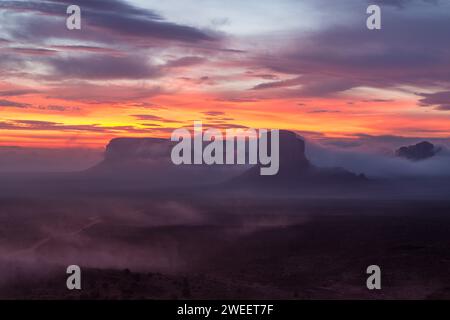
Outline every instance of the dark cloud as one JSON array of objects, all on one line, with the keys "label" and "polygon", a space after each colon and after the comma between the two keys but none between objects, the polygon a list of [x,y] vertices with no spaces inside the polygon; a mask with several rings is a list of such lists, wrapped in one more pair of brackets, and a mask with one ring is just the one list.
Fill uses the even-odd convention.
[{"label": "dark cloud", "polygon": [[450,28],[450,13],[408,15],[400,11],[383,15],[382,31],[372,32],[367,29],[364,22],[359,20],[351,25],[339,25],[301,34],[274,55],[264,55],[246,62],[251,65],[256,63],[262,69],[269,69],[275,72],[293,75],[292,79],[262,83],[253,88],[260,91],[275,90],[279,96],[324,96],[359,87],[390,88],[401,86],[431,87],[450,83],[450,61],[448,36]]},{"label": "dark cloud", "polygon": [[139,103],[135,103],[130,106],[137,107],[145,109],[152,109],[157,110],[166,109],[168,108],[157,104],[146,102],[143,102]]},{"label": "dark cloud", "polygon": [[0,99],[0,107],[4,107],[19,108],[29,108],[30,106],[29,104],[17,102],[12,101],[3,99]]},{"label": "dark cloud", "polygon": [[439,0],[369,0],[368,2],[369,4],[373,4],[389,6],[395,7],[401,9],[402,9],[408,6],[406,5],[411,5],[420,2],[437,5]]},{"label": "dark cloud", "polygon": [[273,80],[278,80],[279,78],[278,76],[274,74],[262,73],[254,71],[248,70],[250,71],[246,71],[245,75],[247,76],[264,79],[266,80],[270,80],[275,81]]},{"label": "dark cloud", "polygon": [[143,120],[158,121],[164,121],[165,119],[161,117],[153,115],[131,115],[135,118],[139,120]]},{"label": "dark cloud", "polygon": [[47,106],[40,106],[38,107],[39,109],[53,111],[62,112],[81,111],[81,108],[77,107],[68,106],[54,105],[49,105]]},{"label": "dark cloud", "polygon": [[340,111],[339,110],[335,110],[319,109],[314,109],[316,110],[311,110],[306,112],[312,114],[329,113],[340,113]]},{"label": "dark cloud", "polygon": [[212,126],[222,127],[228,125],[230,122],[235,120],[234,118],[228,117],[227,117],[225,112],[217,111],[205,111],[201,113],[205,116],[205,120]]},{"label": "dark cloud", "polygon": [[52,122],[46,121],[28,120],[14,120],[13,122],[16,124],[23,125],[27,125],[32,126],[36,128],[43,127],[48,127],[50,126],[59,125],[59,123]]},{"label": "dark cloud", "polygon": [[125,15],[121,13],[113,13],[109,14],[99,13],[87,14],[87,23],[118,35],[136,38],[153,38],[167,40],[172,40],[186,42],[211,41],[215,40],[215,36],[192,27],[180,25],[164,21]]},{"label": "dark cloud", "polygon": [[132,126],[101,126],[97,124],[79,125],[68,125],[61,123],[48,121],[26,120],[14,120],[0,121],[0,130],[24,130],[47,131],[54,131],[81,132],[106,133],[119,134],[124,132],[141,133],[145,133],[149,131],[142,129],[136,128]]},{"label": "dark cloud", "polygon": [[217,99],[217,101],[222,102],[243,103],[251,103],[260,101],[262,99],[251,97],[245,97],[233,96],[231,97],[225,97]]},{"label": "dark cloud", "polygon": [[53,15],[63,15],[67,7],[57,3],[53,3],[49,1],[11,1],[5,0],[0,3],[0,9],[7,10],[22,12],[38,12],[42,14]]},{"label": "dark cloud", "polygon": [[12,90],[1,90],[0,92],[0,96],[3,97],[9,97],[26,95],[36,93],[39,91],[32,89],[14,89]]},{"label": "dark cloud", "polygon": [[140,8],[138,8],[124,1],[118,0],[94,0],[96,1],[88,0],[75,0],[77,1],[69,0],[61,0],[55,1],[50,0],[51,2],[60,3],[65,3],[66,6],[74,4],[78,5],[83,8],[85,8],[96,11],[107,12],[123,12],[129,15],[142,16],[156,20],[164,20],[161,16],[154,12],[153,11]]},{"label": "dark cloud", "polygon": [[217,83],[217,81],[208,76],[203,76],[199,78],[183,77],[178,78],[182,80],[184,81],[198,85],[213,85]]},{"label": "dark cloud", "polygon": [[165,67],[172,68],[184,67],[196,65],[200,64],[206,61],[206,59],[202,57],[192,56],[188,56],[179,59],[168,61],[165,66]]},{"label": "dark cloud", "polygon": [[[135,104],[142,100],[143,100],[157,96],[166,92],[165,90],[158,86],[138,86],[124,85],[108,84],[100,85],[84,81],[75,80],[71,81],[67,81],[61,84],[53,85],[47,92],[47,97],[65,100],[94,104],[116,104],[131,103]],[[143,102],[145,104],[140,107],[151,107],[151,105],[147,105]]]},{"label": "dark cloud", "polygon": [[[211,121],[209,122],[202,122],[202,128],[205,130],[209,128],[220,129],[220,130],[233,129],[247,129],[250,127],[242,125],[233,123],[224,123]],[[183,127],[193,131],[193,125]]]},{"label": "dark cloud", "polygon": [[92,53],[105,54],[109,54],[113,56],[122,56],[123,54],[120,50],[112,49],[113,48],[95,46],[77,45],[59,45],[55,46],[50,47],[53,49],[62,51],[67,52],[71,52]]},{"label": "dark cloud", "polygon": [[283,89],[282,91],[278,90],[272,97],[276,96],[281,97],[322,97],[330,95],[350,89],[351,89],[357,85],[356,81],[347,78],[343,76],[339,78],[331,76],[322,76],[312,75],[308,77],[299,77],[292,79],[281,81],[272,82],[260,84],[254,87],[253,90]]},{"label": "dark cloud", "polygon": [[363,102],[375,102],[380,103],[395,102],[395,100],[391,99],[365,99],[367,100],[363,100]]},{"label": "dark cloud", "polygon": [[41,48],[18,48],[14,47],[6,49],[14,53],[27,55],[46,56],[52,56],[58,53],[56,50]]},{"label": "dark cloud", "polygon": [[[11,100],[0,99],[0,107],[19,108],[35,109],[44,110],[57,111],[61,112],[74,111],[79,111],[82,109],[78,107],[72,107],[56,105],[52,105],[44,106],[40,105],[36,106],[30,105],[32,104],[10,101]],[[13,91],[5,93],[9,96],[10,95],[14,96],[18,95]],[[22,92],[18,91],[19,95]],[[1,93],[0,96],[2,96]],[[26,94],[28,93],[23,93]]]},{"label": "dark cloud", "polygon": [[[82,7],[83,26],[97,36],[101,35],[105,38],[109,35],[130,40],[130,38],[151,38],[187,42],[212,41],[216,39],[212,32],[200,30],[193,27],[172,23],[164,20],[161,16],[150,10],[135,7],[123,1],[115,0],[108,1],[104,0],[96,1],[81,0],[75,2]],[[61,1],[1,1],[0,9],[12,10],[18,12],[25,12],[38,13],[45,16],[66,18],[66,7],[74,2],[63,0]],[[49,22],[41,16],[39,20],[40,28],[34,28],[37,21],[33,16],[21,17],[20,29],[12,33],[17,38],[30,38],[37,37],[41,38],[56,37],[69,38],[77,35],[64,30],[65,22],[61,18],[62,27],[51,30]],[[100,36],[97,40],[102,41]]]},{"label": "dark cloud", "polygon": [[152,66],[146,61],[147,57],[141,56],[118,57],[90,55],[83,57],[59,58],[52,59],[47,62],[54,68],[52,75],[58,77],[81,79],[138,79],[151,78],[159,76],[160,72],[159,68]]},{"label": "dark cloud", "polygon": [[162,126],[160,124],[152,123],[144,123],[140,125],[142,125],[142,126],[150,128],[157,128]]},{"label": "dark cloud", "polygon": [[254,90],[267,89],[277,88],[288,87],[296,86],[302,84],[303,80],[300,76],[296,78],[285,80],[272,82],[268,82],[257,85],[253,88]]},{"label": "dark cloud", "polygon": [[131,115],[135,118],[139,120],[148,121],[167,122],[180,122],[177,120],[173,120],[157,116],[148,114],[144,114],[142,115]]},{"label": "dark cloud", "polygon": [[450,111],[450,91],[442,91],[444,92],[430,93],[432,94],[423,93],[419,95],[423,98],[419,100],[419,105],[428,107],[429,106],[434,106],[436,110],[446,111]]},{"label": "dark cloud", "polygon": [[[203,42],[212,47],[220,47],[220,36],[210,31],[170,22],[151,10],[140,8],[121,0],[79,1],[51,1],[0,1],[0,12],[8,11],[15,14],[3,14],[2,33],[16,43],[27,43],[27,47],[8,47],[3,50],[0,63],[9,67],[9,72],[26,72],[36,66],[49,73],[45,80],[64,79],[102,80],[129,79],[146,79],[158,77],[170,72],[171,68],[192,66],[206,61],[202,56],[191,55],[171,60],[165,65],[154,66],[150,62],[149,50],[157,54],[161,49],[183,44],[203,47]],[[66,9],[69,4],[81,5],[82,12],[82,28],[81,32],[67,30],[65,26]],[[48,46],[49,40],[70,40],[74,45],[69,44]],[[195,46],[189,53],[195,54]]]},{"label": "dark cloud", "polygon": [[225,115],[225,113],[221,111],[204,111],[206,112],[201,112],[205,115],[214,117],[217,116],[221,116]]}]

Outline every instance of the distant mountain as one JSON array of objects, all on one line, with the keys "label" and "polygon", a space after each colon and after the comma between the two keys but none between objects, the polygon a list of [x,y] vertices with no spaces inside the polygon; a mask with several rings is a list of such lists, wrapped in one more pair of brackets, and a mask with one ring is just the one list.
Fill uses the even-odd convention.
[{"label": "distant mountain", "polygon": [[305,141],[299,136],[293,132],[281,130],[280,133],[280,165],[278,174],[271,176],[264,176],[260,175],[260,165],[256,165],[240,176],[232,180],[232,184],[251,187],[262,187],[266,188],[277,187],[287,187],[291,188],[300,187],[306,187],[347,186],[351,184],[363,183],[368,180],[363,174],[357,175],[342,168],[319,168],[310,163],[305,154]]},{"label": "distant mountain", "polygon": [[418,161],[427,159],[433,157],[442,150],[441,148],[436,146],[429,142],[425,141],[414,145],[401,147],[396,152],[396,156],[403,158],[413,161]]}]

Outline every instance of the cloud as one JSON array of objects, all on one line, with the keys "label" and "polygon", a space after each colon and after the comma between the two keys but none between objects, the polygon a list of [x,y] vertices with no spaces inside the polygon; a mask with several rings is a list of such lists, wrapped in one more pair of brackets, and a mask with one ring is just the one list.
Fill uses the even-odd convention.
[{"label": "cloud", "polygon": [[392,12],[383,16],[383,28],[378,32],[370,32],[361,20],[350,20],[347,25],[335,25],[308,32],[294,34],[286,44],[278,43],[276,52],[268,52],[244,62],[262,69],[293,76],[286,80],[262,83],[254,86],[260,97],[320,97],[337,94],[355,88],[361,87],[394,89],[403,86],[422,87],[450,87],[450,56],[448,52],[448,30],[450,30],[450,13],[440,10],[441,14],[437,14],[438,6],[434,14],[427,13],[408,15],[398,12]]},{"label": "cloud", "polygon": [[173,68],[186,67],[200,64],[206,61],[206,59],[202,57],[194,56],[186,56],[188,57],[184,57],[177,59],[168,61],[165,65],[165,67],[169,68]]},{"label": "cloud", "polygon": [[141,86],[110,84],[95,84],[85,81],[73,81],[69,82],[66,82],[61,85],[55,85],[49,88],[46,93],[48,98],[53,98],[86,103],[95,104],[112,104],[131,103],[135,104],[139,101],[160,95],[166,93],[164,89],[158,86]]},{"label": "cloud", "polygon": [[[286,97],[324,97],[328,96],[351,89],[359,84],[355,81],[342,77],[325,76],[310,75],[312,76],[300,77],[292,79],[260,84],[254,87],[253,90],[270,90],[274,93],[270,97],[277,97],[281,98]],[[282,90],[275,90],[277,89],[284,89]]]},{"label": "cloud", "polygon": [[342,167],[357,173],[363,173],[371,177],[376,177],[391,178],[409,176],[432,176],[441,177],[450,176],[450,153],[448,150],[448,139],[425,139],[439,146],[444,146],[445,150],[434,157],[424,161],[414,162],[394,156],[394,151],[401,146],[410,145],[423,141],[424,139],[415,137],[409,138],[398,136],[377,136],[362,135],[351,140],[339,139],[309,139],[307,145],[307,155],[314,164],[323,167]]},{"label": "cloud", "polygon": [[375,4],[389,6],[395,7],[401,9],[402,9],[408,6],[406,5],[411,5],[415,3],[421,2],[431,4],[437,5],[439,0],[369,0],[368,2],[371,4]]},{"label": "cloud", "polygon": [[106,47],[95,46],[79,45],[54,45],[56,46],[51,46],[51,48],[65,52],[72,52],[91,53],[104,54],[108,54],[112,56],[121,56],[124,54],[119,50],[115,49]]},{"label": "cloud", "polygon": [[335,110],[319,109],[314,109],[316,110],[310,110],[305,112],[308,113],[313,114],[326,113],[340,113],[340,111],[339,110]]},{"label": "cloud", "polygon": [[[82,0],[76,3],[82,8],[84,27],[97,35],[111,36],[125,40],[125,38],[142,39],[150,38],[163,40],[187,42],[212,41],[216,40],[215,35],[211,32],[200,30],[190,26],[181,25],[164,20],[160,15],[150,10],[135,7],[123,1],[114,0],[108,1],[103,0],[97,1]],[[0,9],[24,13],[40,13],[39,22],[30,15],[21,18],[21,31],[13,32],[14,36],[22,38],[48,38],[52,36],[50,28],[51,18],[59,17],[64,19],[67,6],[74,3],[65,0],[61,1],[1,1]],[[53,37],[69,38],[77,35],[69,33],[62,27],[53,30]],[[41,28],[34,28],[37,22],[41,24]],[[100,36],[97,41],[102,41]]]},{"label": "cloud", "polygon": [[269,89],[274,88],[279,88],[297,86],[302,84],[304,80],[300,77],[296,77],[296,78],[286,80],[270,82],[262,83],[257,85],[253,87],[253,90]]},{"label": "cloud", "polygon": [[436,110],[446,111],[450,111],[450,91],[445,91],[441,92],[438,92],[429,94],[427,93],[418,94],[423,98],[419,100],[419,105],[427,107],[430,106],[434,106]]},{"label": "cloud", "polygon": [[[150,10],[138,8],[124,1],[118,0],[98,0],[94,1],[88,0],[76,0],[76,4],[83,8],[87,8],[91,10],[107,12],[123,12],[129,15],[143,16],[149,18],[157,20],[162,20],[161,16]],[[59,2],[67,4],[66,6],[73,4],[73,0],[59,0]],[[56,3],[58,1],[51,1]]]},{"label": "cloud", "polygon": [[180,122],[176,120],[172,120],[165,118],[153,115],[145,114],[141,115],[131,115],[134,117],[139,120],[149,121],[166,122]]},{"label": "cloud", "polygon": [[100,56],[86,56],[88,57],[64,58],[53,59],[49,61],[50,65],[54,68],[53,75],[57,77],[73,78],[78,79],[138,79],[151,78],[159,76],[160,72],[158,68],[152,66],[147,62],[145,57],[122,57]]},{"label": "cloud", "polygon": [[15,102],[13,101],[2,99],[0,99],[0,107],[4,107],[19,108],[26,108],[30,107],[30,105],[26,103]]},{"label": "cloud", "polygon": [[225,114],[225,113],[221,111],[204,111],[206,112],[201,112],[205,115],[213,117],[220,116],[226,115]]},{"label": "cloud", "polygon": [[32,89],[12,89],[10,90],[0,90],[0,96],[3,97],[8,97],[21,96],[36,93],[39,91]]},{"label": "cloud", "polygon": [[141,17],[132,16],[121,13],[112,13],[108,14],[102,13],[87,14],[87,22],[104,30],[119,36],[126,36],[136,38],[150,38],[186,42],[213,41],[215,40],[214,35],[199,30],[193,27],[180,25],[164,21]]},{"label": "cloud", "polygon": [[45,131],[57,131],[64,132],[62,131],[75,132],[85,132],[108,133],[118,133],[118,134],[126,132],[135,133],[145,133],[149,130],[136,128],[132,126],[103,126],[96,124],[68,125],[61,123],[49,121],[28,120],[14,119],[12,120],[0,121],[0,130],[22,130]]},{"label": "cloud", "polygon": [[373,102],[382,103],[395,102],[395,100],[391,99],[366,99],[362,101],[365,102]]},{"label": "cloud", "polygon": [[58,53],[56,52],[58,51],[51,49],[39,48],[35,48],[15,47],[11,47],[7,49],[7,51],[11,51],[13,53],[26,55],[43,56],[52,56]]},{"label": "cloud", "polygon": [[[225,112],[219,111],[205,111],[201,113],[205,116],[206,123],[207,121],[209,126],[215,126],[223,128],[229,125],[229,126],[233,126],[235,125],[229,122],[236,120],[234,118],[228,117],[227,117]],[[243,126],[239,126],[237,127],[241,127]]]},{"label": "cloud", "polygon": [[[31,76],[36,75],[36,69],[47,73],[46,81],[63,77],[71,79],[100,80],[118,80],[125,79],[132,80],[149,79],[161,76],[175,68],[193,66],[206,60],[200,55],[206,47],[218,50],[222,48],[222,36],[210,30],[201,30],[197,28],[168,21],[159,14],[151,10],[134,6],[125,1],[116,0],[106,1],[77,1],[82,10],[82,31],[78,32],[67,30],[65,23],[67,6],[74,3],[70,1],[36,1],[0,1],[0,8],[3,22],[0,37],[9,39],[1,42],[5,45],[0,56],[0,64],[4,70],[3,76],[14,72],[27,73]],[[178,48],[182,45],[189,48],[177,53],[178,49],[170,54],[176,58],[168,61],[166,65],[152,65],[151,60],[157,61],[162,52],[171,48]],[[27,43],[22,47],[17,43]],[[185,56],[186,51],[190,54]]]},{"label": "cloud", "polygon": [[81,111],[81,108],[77,107],[70,106],[54,105],[49,105],[47,106],[39,106],[38,108],[40,109],[54,111],[62,112]]}]

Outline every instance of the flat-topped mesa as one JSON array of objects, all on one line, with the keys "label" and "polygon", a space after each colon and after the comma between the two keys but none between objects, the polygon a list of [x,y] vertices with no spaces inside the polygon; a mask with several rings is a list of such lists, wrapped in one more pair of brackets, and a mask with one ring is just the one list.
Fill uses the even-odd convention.
[{"label": "flat-topped mesa", "polygon": [[168,139],[152,138],[115,138],[109,142],[106,148],[103,161],[83,173],[89,177],[100,178],[104,180],[127,180],[137,181],[148,186],[162,187],[173,186],[177,187],[181,186],[196,185],[221,182],[240,174],[249,167],[245,166],[207,165],[195,165],[190,166],[180,165],[175,165],[171,159],[171,153],[172,149],[176,143]]},{"label": "flat-topped mesa", "polygon": [[258,164],[251,168],[242,175],[233,180],[239,185],[260,185],[278,183],[283,184],[297,180],[297,177],[301,175],[309,169],[311,165],[305,155],[305,143],[302,138],[293,132],[284,130],[279,130],[279,169],[276,175],[270,176],[260,176],[261,167],[265,165]]},{"label": "flat-topped mesa", "polygon": [[[175,143],[167,139],[151,138],[115,138],[110,141],[106,147],[104,160],[107,162],[113,162],[131,160],[142,160],[160,158],[170,158],[171,150]],[[305,143],[298,135],[293,132],[283,130],[279,130],[279,152],[280,164],[284,167],[290,167],[292,166],[305,168],[311,166],[305,155]],[[226,149],[224,146],[223,150],[224,154],[224,158],[226,158]],[[202,143],[206,145],[207,141]],[[270,142],[269,149],[270,151]]]},{"label": "flat-topped mesa", "polygon": [[[305,152],[305,143],[303,139],[294,132],[283,130],[279,130],[279,170],[275,176],[277,180],[287,178],[301,174],[311,168],[312,166],[306,157]],[[249,177],[255,175],[259,175],[261,167],[265,165],[258,164],[252,168],[245,174]]]},{"label": "flat-topped mesa", "polygon": [[109,142],[106,148],[104,160],[108,162],[111,161],[116,162],[126,160],[141,160],[170,157],[170,151],[173,144],[170,140],[155,138],[115,138]]},{"label": "flat-topped mesa", "polygon": [[140,179],[145,180],[160,179],[163,174],[168,174],[167,171],[171,164],[170,159],[170,151],[172,146],[172,142],[166,139],[152,138],[115,138],[110,141],[106,147],[103,160],[98,164],[86,171],[89,175],[97,177],[109,178]]},{"label": "flat-topped mesa", "polygon": [[280,148],[279,152],[280,166],[280,174],[291,172],[291,170],[304,170],[311,167],[311,165],[305,154],[305,150],[306,148],[304,140],[294,132],[283,130],[281,130],[279,134],[280,136],[279,144]]}]

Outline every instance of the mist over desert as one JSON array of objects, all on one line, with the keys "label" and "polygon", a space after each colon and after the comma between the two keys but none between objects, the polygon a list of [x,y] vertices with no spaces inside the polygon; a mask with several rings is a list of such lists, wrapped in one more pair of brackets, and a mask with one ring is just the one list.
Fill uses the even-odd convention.
[{"label": "mist over desert", "polygon": [[[8,175],[3,181],[0,205],[1,263],[0,296],[5,299],[313,299],[444,299],[449,297],[449,277],[447,272],[450,262],[448,228],[450,203],[445,199],[450,189],[441,180],[417,178],[385,180],[367,178],[339,169],[315,167],[306,157],[303,139],[295,135],[282,135],[280,159],[293,148],[298,148],[297,156],[281,160],[280,175],[272,177],[259,176],[253,168],[231,168],[227,170],[205,166],[188,169],[161,163],[161,159],[168,159],[168,154],[155,156],[151,148],[160,148],[162,141],[146,140],[141,154],[130,152],[138,143],[124,149],[125,159],[117,152],[112,160],[108,154],[101,164],[83,172],[25,175]],[[379,294],[367,290],[365,269],[372,264],[383,266],[383,289]],[[65,285],[66,267],[73,264],[82,267],[82,290],[78,292],[68,291]],[[441,193],[426,193],[422,184],[411,185],[411,180],[442,186]],[[194,178],[202,176],[201,183]]]}]

